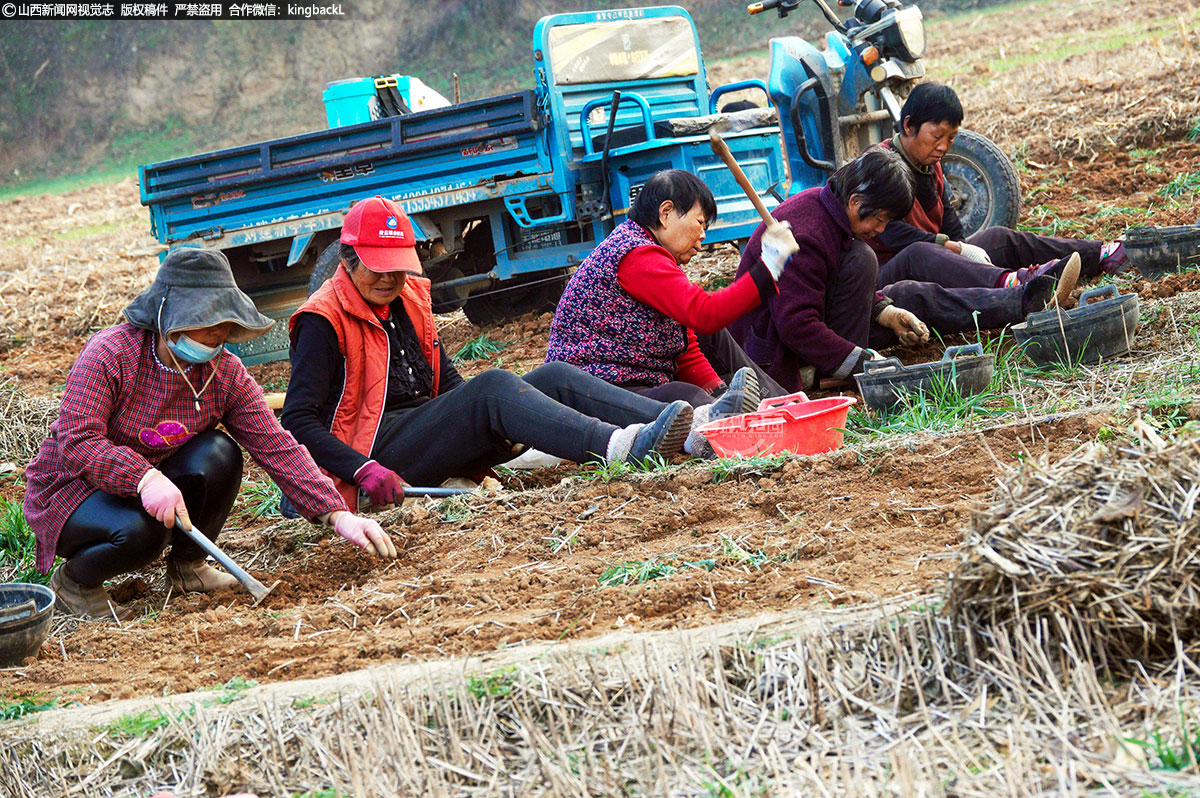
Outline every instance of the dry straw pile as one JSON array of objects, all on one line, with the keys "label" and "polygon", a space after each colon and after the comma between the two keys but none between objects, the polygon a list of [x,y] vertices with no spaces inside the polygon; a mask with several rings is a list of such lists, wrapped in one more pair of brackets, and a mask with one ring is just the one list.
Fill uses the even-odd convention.
[{"label": "dry straw pile", "polygon": [[1133,425],[1143,438],[1137,447],[1091,443],[1069,458],[1043,467],[1031,462],[1018,479],[1002,484],[995,505],[977,517],[966,542],[967,559],[954,575],[947,610],[987,646],[1021,624],[1035,625],[1048,621],[1054,640],[1067,640],[1092,654],[1099,668],[1126,673],[1131,663],[1174,658],[1180,646],[1200,638],[1200,516],[1196,507],[1200,491],[1200,443],[1193,439],[1168,447],[1140,420]]},{"label": "dry straw pile", "polygon": [[0,385],[0,464],[12,464],[23,466],[33,458],[58,413],[58,402],[29,395],[25,392],[15,389],[12,381]]}]

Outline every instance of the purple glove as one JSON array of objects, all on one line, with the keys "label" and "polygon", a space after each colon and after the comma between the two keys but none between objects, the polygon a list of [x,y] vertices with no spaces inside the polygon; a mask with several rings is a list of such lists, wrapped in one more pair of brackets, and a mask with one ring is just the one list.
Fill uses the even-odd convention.
[{"label": "purple glove", "polygon": [[393,471],[384,467],[374,460],[370,460],[361,467],[355,474],[355,483],[365,491],[373,504],[380,506],[391,504],[400,504],[404,499],[404,483],[400,476]]}]

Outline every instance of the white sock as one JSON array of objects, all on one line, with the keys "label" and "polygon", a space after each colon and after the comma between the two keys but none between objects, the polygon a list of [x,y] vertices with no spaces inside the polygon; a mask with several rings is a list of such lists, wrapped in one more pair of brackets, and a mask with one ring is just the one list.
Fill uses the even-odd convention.
[{"label": "white sock", "polygon": [[712,405],[708,404],[693,409],[693,419],[689,434],[683,446],[684,453],[693,456],[701,456],[706,452],[708,445],[707,441],[697,428],[709,422]]},{"label": "white sock", "polygon": [[645,425],[640,423],[617,429],[612,435],[608,443],[605,458],[607,462],[625,461],[628,457],[631,448],[638,433]]}]

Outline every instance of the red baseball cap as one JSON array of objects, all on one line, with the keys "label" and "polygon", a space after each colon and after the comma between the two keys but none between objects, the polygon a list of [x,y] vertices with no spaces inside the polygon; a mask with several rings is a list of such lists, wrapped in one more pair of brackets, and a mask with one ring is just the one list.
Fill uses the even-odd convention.
[{"label": "red baseball cap", "polygon": [[391,272],[400,271],[413,274],[422,274],[422,268],[416,252],[416,241],[411,221],[401,208],[393,202],[380,196],[375,196],[356,203],[346,215],[341,232],[340,241],[353,247],[363,264],[373,272]]}]

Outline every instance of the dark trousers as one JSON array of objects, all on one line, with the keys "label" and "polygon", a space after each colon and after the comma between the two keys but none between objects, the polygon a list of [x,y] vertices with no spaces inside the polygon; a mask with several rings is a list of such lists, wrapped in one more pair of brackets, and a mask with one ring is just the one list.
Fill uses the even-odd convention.
[{"label": "dark trousers", "polygon": [[903,281],[930,282],[949,288],[991,288],[997,286],[1010,269],[978,263],[934,243],[919,242],[906,247],[885,263],[880,265],[876,285],[881,290],[886,286]]},{"label": "dark trousers", "polygon": [[1040,265],[1052,260],[1058,260],[1077,251],[1081,256],[1081,278],[1089,278],[1100,274],[1100,258],[1103,242],[1077,239],[1049,237],[1003,227],[990,227],[969,237],[966,241],[986,249],[995,266],[1007,270],[1014,270],[1033,265]]},{"label": "dark trousers", "polygon": [[665,408],[664,404],[612,385],[563,362],[544,363],[523,377],[498,369],[488,370],[418,407],[384,414],[371,456],[413,485],[437,485],[449,477],[476,475],[513,457],[512,444],[518,443],[567,460],[582,462],[604,457],[610,436],[620,427],[653,421]]},{"label": "dark trousers", "polygon": [[[750,358],[726,329],[711,335],[697,335],[700,349],[718,376],[727,384],[738,370],[744,367],[750,367],[757,373],[761,398],[783,396],[789,393]],[[694,384],[680,381],[671,381],[655,387],[623,386],[629,390],[662,402],[682,400],[696,407],[711,403],[713,399],[710,394]]]},{"label": "dark trousers", "polygon": [[[992,329],[1020,321],[1022,288],[948,288],[933,282],[903,280],[880,289],[897,306],[913,313],[933,331],[944,334],[974,330],[978,319],[978,329]],[[879,268],[874,252],[864,243],[855,240],[844,254],[832,285],[826,292],[825,323],[837,334],[859,346],[880,349],[895,345],[898,339],[891,330],[871,322]]]},{"label": "dark trousers", "polygon": [[[945,288],[935,283],[906,280],[886,286],[882,291],[896,306],[911,312],[928,325],[930,330],[943,335],[954,333],[997,328],[1022,321],[1022,286],[1007,288]],[[890,329],[874,323],[869,334],[870,347],[874,349],[885,348],[897,344],[897,338]]]},{"label": "dark trousers", "polygon": [[[138,497],[115,496],[96,490],[75,510],[64,525],[57,543],[57,553],[67,560],[68,576],[84,587],[98,587],[115,576],[142,568],[158,557],[168,543],[172,545],[171,557],[183,561],[201,560],[206,553],[180,530],[168,529],[145,511]],[[217,430],[209,430],[198,435],[160,463],[157,468],[179,488],[194,526],[214,541],[225,522],[240,488],[243,465],[242,454],[237,444],[226,434]]]},{"label": "dark trousers", "polygon": [[966,240],[986,250],[994,265],[980,264],[936,244],[923,242],[910,245],[878,268],[877,287],[881,290],[885,286],[905,280],[934,283],[946,288],[994,288],[1007,272],[1060,259],[1078,251],[1081,257],[1081,276],[1090,277],[1100,273],[1101,242],[1043,236],[1002,227],[990,227],[974,235]]},{"label": "dark trousers", "polygon": [[874,306],[878,268],[877,258],[873,250],[863,242],[854,240],[844,253],[832,280],[827,283],[824,308],[826,325],[842,338],[861,347],[869,346],[868,340],[872,329],[871,317]]}]

